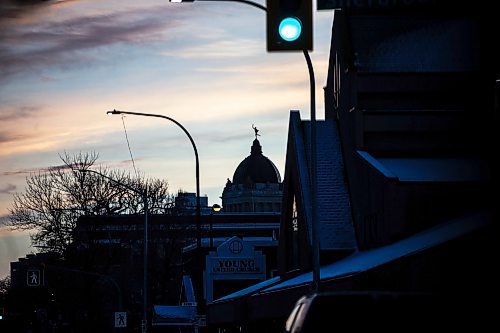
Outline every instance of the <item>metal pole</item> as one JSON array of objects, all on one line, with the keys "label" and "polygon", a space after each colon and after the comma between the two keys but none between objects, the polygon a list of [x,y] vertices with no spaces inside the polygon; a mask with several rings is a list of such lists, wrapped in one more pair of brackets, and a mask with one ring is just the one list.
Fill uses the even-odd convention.
[{"label": "metal pole", "polygon": [[162,118],[166,119],[174,123],[181,128],[188,137],[192,145],[195,155],[196,171],[196,227],[197,241],[197,249],[200,250],[201,248],[201,215],[200,192],[200,185],[199,164],[199,160],[198,151],[195,143],[192,137],[185,127],[173,118],[166,116],[157,114],[143,113],[114,110],[112,111],[108,111],[107,114],[126,114],[144,116]]},{"label": "metal pole", "polygon": [[210,241],[210,251],[213,247],[213,224],[212,217],[213,219],[213,214],[211,211],[209,218],[210,216],[209,225]]},{"label": "metal pole", "polygon": [[310,84],[310,107],[311,127],[310,131],[311,159],[310,168],[311,166],[311,173],[310,177],[311,181],[311,193],[312,225],[312,265],[313,271],[312,288],[314,291],[318,291],[320,287],[320,255],[319,232],[319,224],[317,210],[317,160],[317,146],[316,123],[315,96],[315,79],[313,65],[307,50],[303,50],[304,56],[306,60],[309,72]]},{"label": "metal pole", "polygon": [[144,322],[143,329],[143,333],[147,333],[148,321],[147,315],[148,295],[148,236],[149,231],[148,228],[148,211],[147,188],[147,184],[143,194],[144,208],[144,251],[143,278],[143,318]]}]

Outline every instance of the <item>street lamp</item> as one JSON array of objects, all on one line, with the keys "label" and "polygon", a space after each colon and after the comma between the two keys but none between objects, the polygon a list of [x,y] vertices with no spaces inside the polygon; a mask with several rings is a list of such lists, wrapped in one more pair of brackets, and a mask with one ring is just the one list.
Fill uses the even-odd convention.
[{"label": "street lamp", "polygon": [[199,162],[198,151],[195,143],[192,137],[185,127],[173,118],[167,116],[156,114],[144,113],[121,111],[115,109],[112,111],[107,111],[107,114],[125,114],[142,116],[153,117],[161,118],[166,119],[174,123],[181,128],[188,137],[192,145],[194,152],[195,156],[196,168],[196,223],[197,245],[197,249],[201,251],[201,216],[200,193],[200,185],[199,166]]},{"label": "street lamp", "polygon": [[147,285],[148,277],[148,211],[147,188],[147,184],[144,191],[140,191],[128,185],[124,184],[101,173],[93,170],[87,169],[77,169],[76,171],[84,173],[88,172],[96,174],[106,179],[135,193],[140,195],[143,201],[144,207],[144,232],[143,269],[143,314],[142,329],[142,333],[147,333],[147,309],[148,299],[147,301],[148,289]]},{"label": "street lamp", "polygon": [[[310,107],[311,129],[310,134],[311,148],[311,159],[310,163],[311,173],[310,177],[311,185],[311,208],[312,212],[311,217],[312,221],[312,264],[313,270],[312,289],[318,292],[320,284],[320,258],[319,235],[319,226],[316,197],[317,183],[317,164],[316,160],[317,152],[316,117],[315,94],[315,79],[313,65],[307,48],[303,48],[303,53],[308,67],[310,86]],[[267,13],[268,11],[266,7],[252,1],[242,0],[197,0],[200,1],[227,2],[236,2],[246,4],[261,9]],[[173,3],[188,2],[193,2],[196,0],[168,0]],[[293,40],[293,34],[291,33],[287,36]],[[291,31],[288,27],[285,31]],[[297,29],[296,28],[292,28],[291,30]]]}]

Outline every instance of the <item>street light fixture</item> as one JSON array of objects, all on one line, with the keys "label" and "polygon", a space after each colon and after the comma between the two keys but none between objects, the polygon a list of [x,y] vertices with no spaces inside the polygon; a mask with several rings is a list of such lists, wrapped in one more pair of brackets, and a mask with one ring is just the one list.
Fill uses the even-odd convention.
[{"label": "street light fixture", "polygon": [[148,277],[148,210],[147,189],[147,185],[143,192],[128,185],[124,184],[101,173],[90,169],[75,169],[79,172],[84,173],[88,172],[96,174],[122,187],[135,193],[140,195],[143,201],[144,207],[144,236],[143,259],[143,312],[142,333],[147,333],[147,307],[148,301],[147,297],[148,293],[148,283],[147,285]]},{"label": "street light fixture", "polygon": [[161,118],[166,119],[174,123],[181,128],[188,137],[192,145],[194,152],[195,156],[196,168],[196,222],[197,250],[200,251],[201,249],[201,214],[200,191],[199,161],[198,151],[195,143],[192,137],[185,127],[173,118],[167,116],[156,114],[144,113],[121,111],[115,109],[112,111],[107,111],[107,114],[125,114],[142,116],[153,117]]},{"label": "street light fixture", "polygon": [[[312,212],[311,216],[312,232],[312,273],[313,277],[312,282],[312,288],[314,291],[318,291],[320,286],[320,257],[319,234],[319,226],[316,197],[317,197],[317,163],[316,159],[317,153],[316,117],[315,94],[315,82],[314,69],[307,48],[303,48],[303,52],[306,62],[308,68],[310,85],[310,117],[311,124],[310,139],[311,143],[310,147],[311,151],[311,159],[310,164],[311,172],[310,176],[311,186],[311,208]],[[267,13],[268,9],[264,6],[252,1],[242,0],[197,0],[200,1],[227,2],[236,2],[246,4],[261,9]],[[193,2],[196,0],[168,0],[171,2],[177,3],[184,2]],[[284,30],[294,30],[288,28]]]}]

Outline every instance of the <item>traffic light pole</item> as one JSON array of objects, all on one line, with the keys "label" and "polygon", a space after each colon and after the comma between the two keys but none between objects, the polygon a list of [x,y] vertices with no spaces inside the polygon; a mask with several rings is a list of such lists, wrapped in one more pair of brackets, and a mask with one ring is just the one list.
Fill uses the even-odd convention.
[{"label": "traffic light pole", "polygon": [[[310,111],[311,125],[310,138],[311,150],[310,177],[312,193],[311,198],[311,208],[312,212],[311,216],[312,220],[312,268],[313,272],[312,287],[311,285],[313,291],[318,291],[320,287],[320,257],[319,234],[319,224],[317,210],[317,174],[316,157],[317,153],[316,118],[315,93],[315,79],[313,65],[307,48],[303,48],[303,53],[307,64],[310,82]],[[255,2],[246,0],[196,0],[198,1],[225,2],[236,2],[246,4],[262,10],[268,13],[268,9],[264,6]],[[170,2],[194,2],[195,0],[170,0]]]},{"label": "traffic light pole", "polygon": [[317,211],[317,160],[316,162],[317,153],[316,116],[315,95],[315,79],[313,66],[308,52],[305,48],[303,52],[308,67],[310,83],[310,115],[311,127],[310,131],[311,157],[310,167],[311,169],[310,179],[311,183],[311,190],[312,228],[312,262],[313,272],[312,287],[313,291],[319,291],[320,283],[320,257],[319,234],[319,223]]}]

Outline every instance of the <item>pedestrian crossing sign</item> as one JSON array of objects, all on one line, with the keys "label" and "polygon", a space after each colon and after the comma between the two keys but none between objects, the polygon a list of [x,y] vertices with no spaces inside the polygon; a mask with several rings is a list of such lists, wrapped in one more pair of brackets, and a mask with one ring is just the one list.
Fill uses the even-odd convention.
[{"label": "pedestrian crossing sign", "polygon": [[127,313],[125,312],[117,312],[113,313],[115,314],[114,319],[115,317],[115,328],[127,327]]},{"label": "pedestrian crossing sign", "polygon": [[41,271],[38,269],[28,269],[27,272],[27,286],[32,287],[37,287],[41,285]]}]

